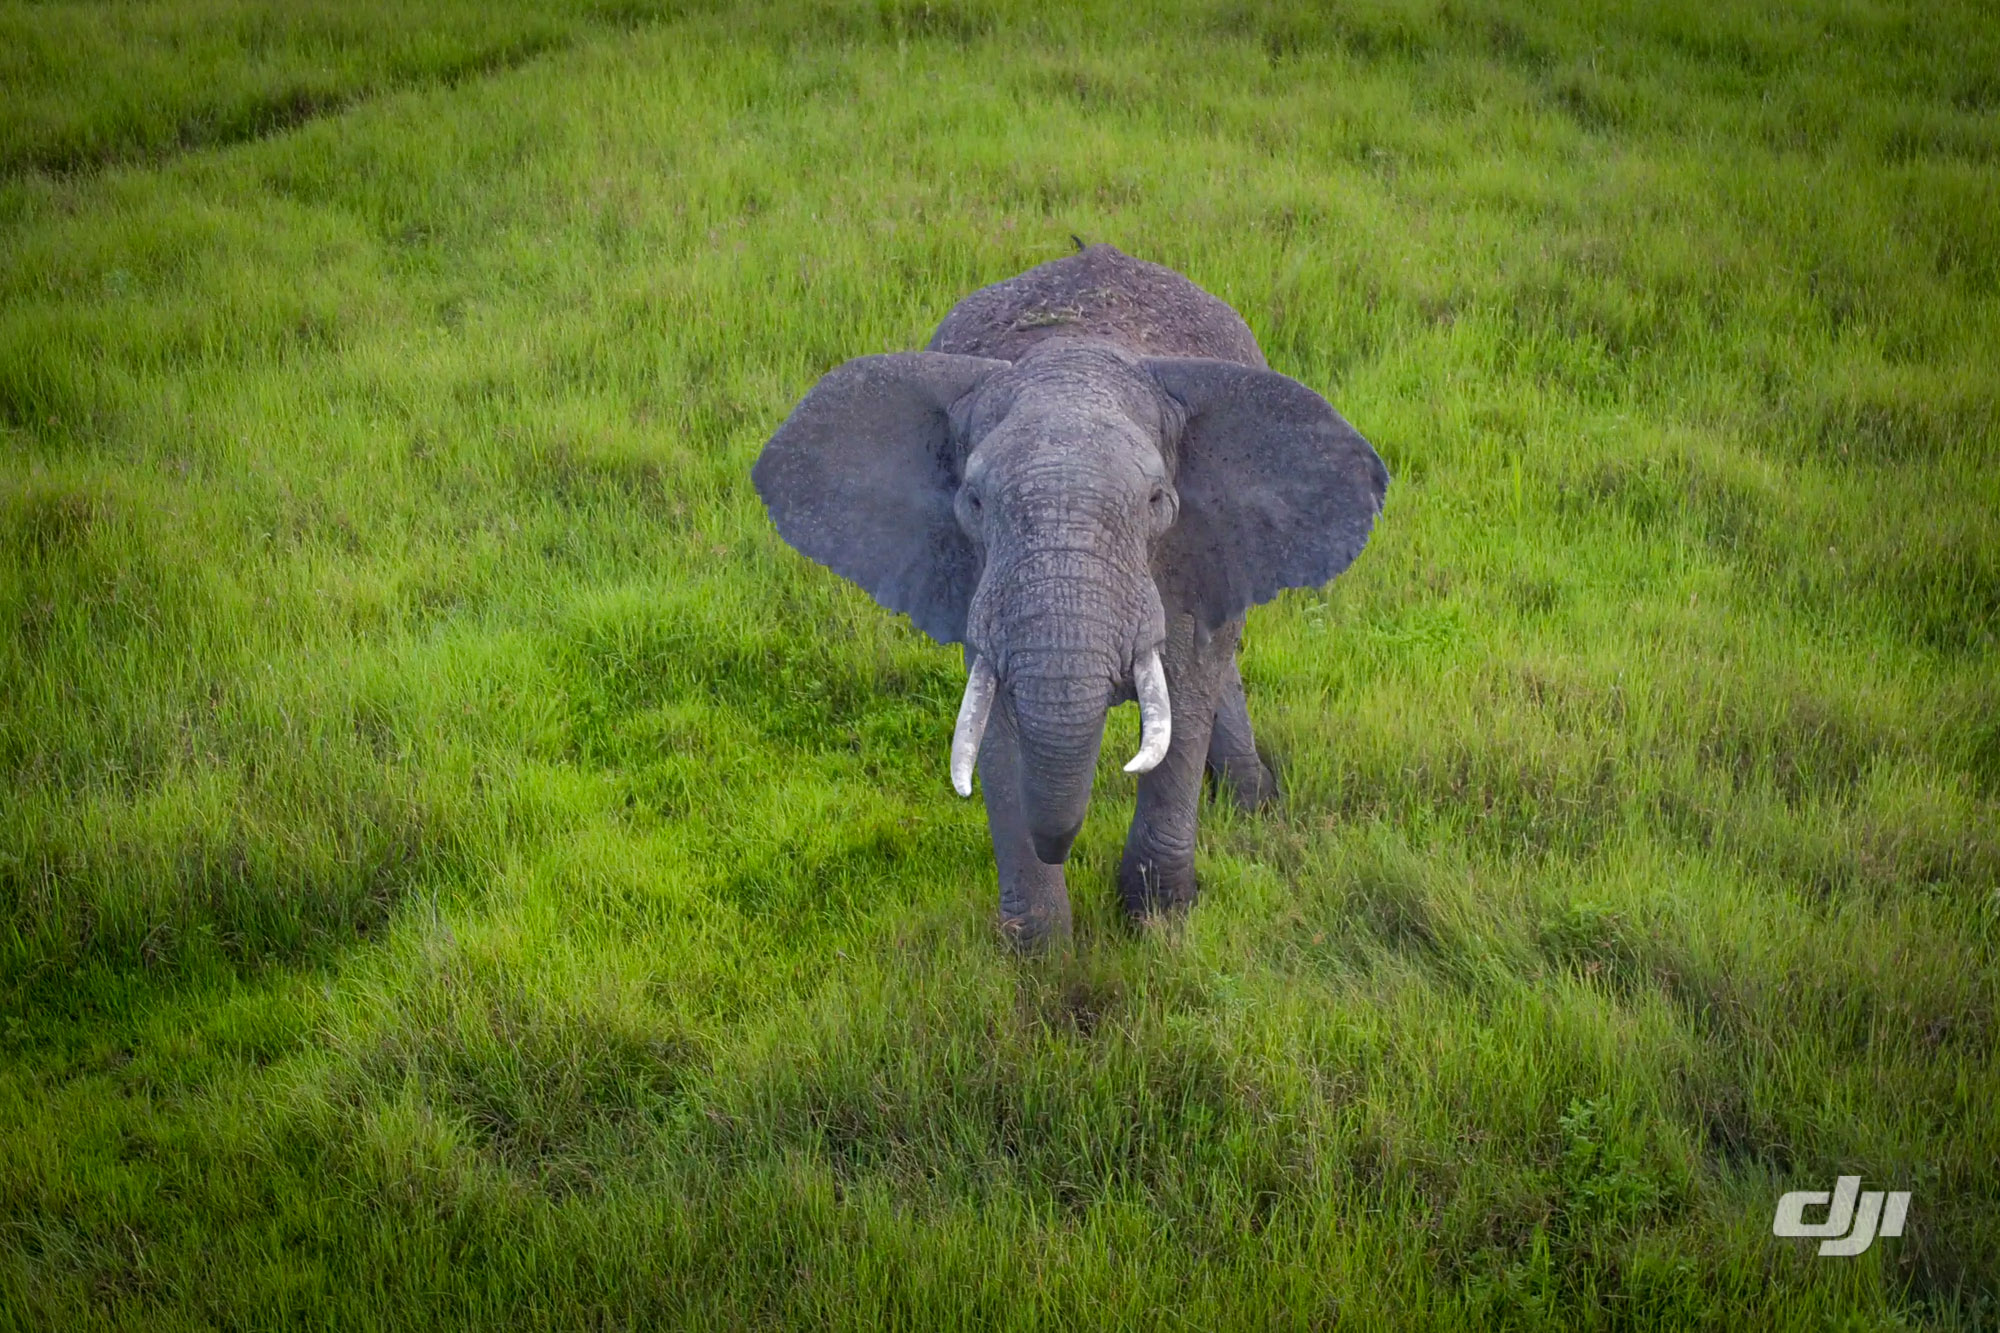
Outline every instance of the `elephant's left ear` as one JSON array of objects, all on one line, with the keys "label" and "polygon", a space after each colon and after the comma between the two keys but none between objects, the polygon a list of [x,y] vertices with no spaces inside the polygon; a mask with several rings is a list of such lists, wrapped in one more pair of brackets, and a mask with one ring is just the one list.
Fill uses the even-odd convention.
[{"label": "elephant's left ear", "polygon": [[1175,481],[1180,503],[1178,520],[1162,541],[1160,565],[1163,591],[1213,629],[1286,588],[1321,586],[1345,570],[1362,551],[1383,501],[1389,474],[1373,448],[1319,394],[1282,374],[1215,360],[1161,358],[1145,362],[1161,388],[1184,407],[1187,415],[1178,446]]},{"label": "elephant's left ear", "polygon": [[948,426],[951,406],[1008,362],[942,353],[918,352],[862,356],[828,372],[770,438],[753,469],[753,481],[782,536],[799,551],[861,586],[883,606],[909,615],[917,627],[942,643],[961,642],[978,571],[976,554],[952,511],[961,471]]}]

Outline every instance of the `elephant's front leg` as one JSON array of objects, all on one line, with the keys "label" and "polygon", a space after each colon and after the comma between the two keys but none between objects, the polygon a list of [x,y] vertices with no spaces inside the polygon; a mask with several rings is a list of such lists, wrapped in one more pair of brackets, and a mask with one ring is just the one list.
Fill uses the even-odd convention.
[{"label": "elephant's front leg", "polygon": [[1043,863],[1034,853],[1022,799],[1021,756],[1011,707],[1003,700],[995,704],[981,745],[978,768],[998,871],[1001,932],[1017,947],[1027,951],[1068,937],[1073,920],[1062,866]]},{"label": "elephant's front leg", "polygon": [[1136,921],[1184,910],[1194,902],[1197,892],[1194,864],[1199,798],[1222,682],[1218,664],[1231,661],[1240,626],[1227,626],[1197,645],[1191,620],[1182,619],[1163,654],[1172,705],[1173,739],[1163,762],[1139,779],[1136,811],[1119,870],[1119,886],[1126,913]]}]

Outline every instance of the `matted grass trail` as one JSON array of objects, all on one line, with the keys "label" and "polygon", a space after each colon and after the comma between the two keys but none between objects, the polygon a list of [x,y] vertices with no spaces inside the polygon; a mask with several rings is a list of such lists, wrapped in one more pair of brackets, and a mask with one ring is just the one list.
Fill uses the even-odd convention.
[{"label": "matted grass trail", "polygon": [[[2000,278],[2000,35],[1977,5],[1562,9],[1391,1],[1317,8],[801,4],[734,16],[639,5],[570,9],[8,6],[0,275],[0,1326],[1044,1326],[1969,1327],[1993,1320],[2000,1248]],[[1110,888],[1132,788],[1108,760],[1073,865],[1075,951],[1024,963],[998,945],[982,812],[950,798],[942,765],[962,663],[779,542],[746,482],[755,450],[815,376],[853,354],[917,346],[959,295],[1067,250],[1073,232],[1179,268],[1241,309],[1278,367],[1324,391],[1378,445],[1396,479],[1371,548],[1339,583],[1252,612],[1243,671],[1286,800],[1269,814],[1205,813],[1202,904],[1179,931],[1129,937]],[[1777,1195],[1846,1174],[1913,1194],[1906,1233],[1848,1261],[1769,1235]],[[1137,737],[1119,709],[1107,756]]]}]

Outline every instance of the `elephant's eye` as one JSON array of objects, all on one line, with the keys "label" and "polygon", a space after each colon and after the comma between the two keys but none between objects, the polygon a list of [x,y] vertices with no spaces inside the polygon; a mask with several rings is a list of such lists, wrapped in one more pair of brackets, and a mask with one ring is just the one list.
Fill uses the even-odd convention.
[{"label": "elephant's eye", "polygon": [[1167,502],[1167,496],[1164,487],[1156,485],[1152,490],[1149,499],[1150,506],[1156,510],[1164,507]]}]

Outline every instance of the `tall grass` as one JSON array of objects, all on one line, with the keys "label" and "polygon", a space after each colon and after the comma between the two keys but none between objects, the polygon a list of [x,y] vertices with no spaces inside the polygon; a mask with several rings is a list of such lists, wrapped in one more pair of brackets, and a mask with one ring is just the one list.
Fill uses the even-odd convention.
[{"label": "tall grass", "polygon": [[[2000,971],[2000,260],[1999,36],[1978,6],[1508,7],[1457,0],[1316,7],[798,4],[749,12],[76,4],[10,6],[0,203],[0,1325],[604,1325],[1801,1327],[1990,1323],[2000,1247]],[[1377,445],[1397,477],[1371,549],[1339,583],[1253,612],[1243,670],[1286,800],[1270,814],[1204,813],[1201,905],[1179,931],[1128,936],[1110,882],[1132,795],[1108,764],[1072,866],[1075,950],[1025,963],[997,945],[983,816],[943,779],[959,661],[778,541],[745,481],[758,445],[819,373],[853,354],[915,346],[965,291],[1069,250],[1073,233],[1176,266],[1241,309],[1277,367],[1325,391]],[[1776,1196],[1845,1174],[1914,1193],[1906,1235],[1843,1261],[1768,1234]]]}]

